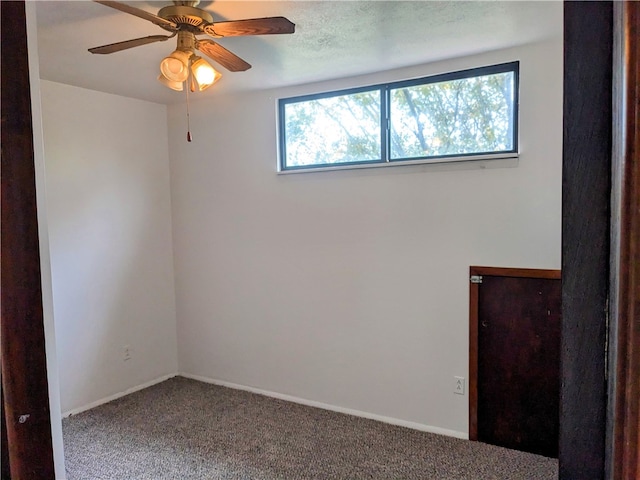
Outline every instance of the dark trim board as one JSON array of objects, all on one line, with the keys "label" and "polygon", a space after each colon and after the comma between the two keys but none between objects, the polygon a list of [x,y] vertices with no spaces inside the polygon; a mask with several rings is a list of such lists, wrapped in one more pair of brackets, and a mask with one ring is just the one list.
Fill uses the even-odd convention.
[{"label": "dark trim board", "polygon": [[602,479],[604,475],[605,440],[606,382],[605,378],[606,316],[609,281],[609,266],[612,123],[612,82],[613,2],[564,2],[564,67],[562,219],[562,308],[559,466],[560,480]]},{"label": "dark trim board", "polygon": [[610,311],[608,408],[606,473],[608,479],[633,480],[640,478],[640,453],[639,449],[640,421],[640,92],[638,88],[640,81],[640,2],[616,2],[614,6],[615,37],[614,46],[614,85],[613,150],[612,215]]},{"label": "dark trim board", "polygon": [[[478,441],[477,409],[478,405],[478,390],[477,386],[478,370],[478,319],[479,313],[478,309],[479,299],[479,291],[478,284],[470,283],[469,298],[469,390],[469,440]],[[485,268],[470,267],[470,275],[478,275],[487,274]]]},{"label": "dark trim board", "polygon": [[11,478],[22,480],[45,480],[54,478],[54,468],[47,378],[36,197],[35,172],[27,43],[25,3],[16,1],[0,2],[1,32],[1,127],[1,233],[1,373],[3,410],[5,418],[7,450],[2,453],[8,457]]},{"label": "dark trim board", "polygon": [[533,278],[561,279],[561,271],[552,269],[541,269],[519,268],[485,267],[487,266],[470,266],[470,275],[488,275],[510,277]]}]

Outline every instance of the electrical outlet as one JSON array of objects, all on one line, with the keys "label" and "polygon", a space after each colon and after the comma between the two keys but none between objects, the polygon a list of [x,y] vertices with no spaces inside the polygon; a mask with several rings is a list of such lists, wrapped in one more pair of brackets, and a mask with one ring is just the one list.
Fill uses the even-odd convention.
[{"label": "electrical outlet", "polygon": [[464,395],[465,393],[465,378],[463,377],[455,376],[454,379],[454,392],[455,394]]},{"label": "electrical outlet", "polygon": [[131,353],[132,355],[131,347],[128,345],[124,345],[122,348],[122,357],[123,361],[127,361],[131,359]]}]

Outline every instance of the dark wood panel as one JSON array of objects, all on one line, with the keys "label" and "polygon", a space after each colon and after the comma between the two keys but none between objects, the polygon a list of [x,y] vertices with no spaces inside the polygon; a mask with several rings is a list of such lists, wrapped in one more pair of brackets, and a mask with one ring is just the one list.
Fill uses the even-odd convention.
[{"label": "dark wood panel", "polygon": [[[469,311],[469,422],[469,436],[470,440],[478,440],[478,356],[479,290],[480,284],[470,282]],[[470,275],[489,276],[495,276],[509,278],[524,278],[555,279],[559,280],[561,277],[561,270],[530,269],[528,268],[512,268],[477,266],[471,266],[469,271]]]},{"label": "dark wood panel", "polygon": [[611,399],[608,410],[608,437],[607,478],[619,480],[635,480],[640,478],[639,452],[640,418],[640,147],[640,18],[640,2],[619,2],[614,5],[616,39],[614,59],[614,131],[613,168],[614,176],[612,198],[612,271],[611,297],[609,394]]},{"label": "dark wood panel", "polygon": [[2,121],[1,142],[1,241],[0,252],[2,260],[0,269],[1,283],[1,373],[10,471],[13,478],[23,480],[45,480],[54,478],[54,469],[47,381],[36,202],[35,179],[25,13],[25,2],[0,2],[1,32],[1,117]]},{"label": "dark wood panel", "polygon": [[606,314],[609,277],[609,245],[612,129],[612,30],[613,4],[609,2],[564,2],[564,65],[562,225],[562,306],[563,310],[561,354],[560,425],[559,466],[560,478],[564,480],[602,479],[604,474],[606,393],[605,376]]},{"label": "dark wood panel", "polygon": [[478,397],[477,418],[478,440],[504,447],[557,458],[558,447],[560,326],[561,316],[561,281],[556,279],[489,276],[485,275],[479,287],[478,310]]}]

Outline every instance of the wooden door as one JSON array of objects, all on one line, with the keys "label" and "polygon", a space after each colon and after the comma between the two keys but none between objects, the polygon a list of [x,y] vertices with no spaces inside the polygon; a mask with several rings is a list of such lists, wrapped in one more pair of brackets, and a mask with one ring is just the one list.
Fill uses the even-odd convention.
[{"label": "wooden door", "polygon": [[520,269],[500,269],[472,267],[471,273],[480,283],[472,283],[473,296],[471,339],[470,357],[475,357],[475,367],[470,378],[470,401],[476,402],[475,408],[469,409],[475,414],[472,439],[517,450],[553,457],[558,457],[561,311],[561,284],[559,271]]}]

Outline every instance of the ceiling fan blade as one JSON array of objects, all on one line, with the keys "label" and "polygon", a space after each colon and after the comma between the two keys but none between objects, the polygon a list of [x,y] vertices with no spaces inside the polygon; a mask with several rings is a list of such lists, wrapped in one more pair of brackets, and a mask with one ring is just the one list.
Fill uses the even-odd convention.
[{"label": "ceiling fan blade", "polygon": [[203,29],[207,34],[215,37],[240,36],[274,34],[290,34],[295,32],[295,25],[285,17],[267,17],[269,18],[250,19],[234,21],[216,22],[212,24],[206,25]]},{"label": "ceiling fan blade", "polygon": [[204,39],[206,40],[199,40],[196,45],[197,49],[230,71],[234,72],[239,71],[244,71],[250,69],[251,65],[243,60],[239,57],[217,43],[211,40]]},{"label": "ceiling fan blade", "polygon": [[175,36],[175,34],[170,36],[158,35],[149,36],[125,41],[115,43],[92,48],[91,47],[88,51],[94,54],[108,54],[131,48],[147,44],[166,40]]},{"label": "ceiling fan blade", "polygon": [[130,6],[121,2],[113,1],[94,0],[95,2],[141,18],[149,21],[169,31],[178,31],[178,25],[173,22],[164,19],[158,16],[138,8]]}]

